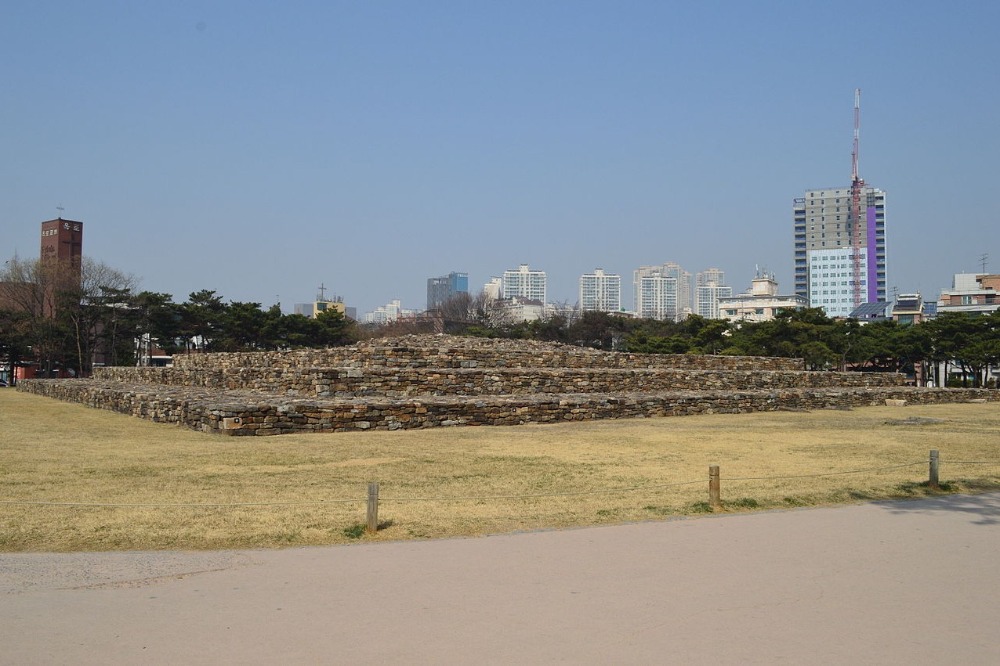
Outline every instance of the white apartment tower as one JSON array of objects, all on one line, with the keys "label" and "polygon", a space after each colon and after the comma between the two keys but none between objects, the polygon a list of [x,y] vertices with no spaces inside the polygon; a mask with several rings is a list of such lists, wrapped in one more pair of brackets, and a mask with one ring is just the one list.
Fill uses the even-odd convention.
[{"label": "white apartment tower", "polygon": [[679,321],[691,311],[691,274],[675,263],[669,262],[659,266],[643,266],[633,272],[634,309],[636,317]]},{"label": "white apartment tower", "polygon": [[524,299],[546,302],[547,279],[545,271],[531,270],[527,264],[521,264],[517,270],[506,270],[502,277],[502,286],[503,298],[508,299],[516,297]]},{"label": "white apartment tower", "polygon": [[[854,310],[854,254],[852,244],[853,223],[850,219],[851,202],[851,186],[806,191],[804,197],[795,199],[793,205],[794,235],[794,293],[808,300],[809,307],[822,307],[830,317],[847,316]],[[861,302],[883,302],[887,300],[885,207],[885,191],[866,185],[861,191],[860,237],[861,241],[860,270]]]},{"label": "white apartment tower", "polygon": [[719,299],[732,297],[732,288],[725,285],[725,276],[722,270],[715,268],[711,268],[696,274],[696,285],[694,295],[694,313],[706,319],[720,319],[719,306]]},{"label": "white apartment tower", "polygon": [[584,311],[619,312],[621,308],[621,276],[616,274],[606,274],[602,269],[596,268],[593,273],[582,275],[579,280],[579,308]]},{"label": "white apartment tower", "polygon": [[498,277],[491,277],[490,281],[483,285],[483,294],[490,299],[500,299],[502,295],[502,278]]},{"label": "white apartment tower", "polygon": [[403,309],[399,299],[394,299],[385,305],[377,307],[374,311],[365,313],[364,318],[365,323],[380,324],[386,324],[397,320],[402,317],[411,316],[416,313],[412,310]]}]

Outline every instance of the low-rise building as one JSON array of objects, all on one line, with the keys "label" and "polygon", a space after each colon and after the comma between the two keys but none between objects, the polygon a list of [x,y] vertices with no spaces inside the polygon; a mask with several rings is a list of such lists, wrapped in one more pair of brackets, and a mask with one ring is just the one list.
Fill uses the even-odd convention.
[{"label": "low-rise building", "polygon": [[347,315],[347,309],[341,297],[335,297],[334,300],[323,299],[315,301],[311,303],[296,303],[294,306],[294,313],[315,319],[320,313],[328,311],[336,311],[343,315]]},{"label": "low-rise building", "polygon": [[353,319],[356,319],[356,311],[352,312],[355,308],[347,308],[345,305],[341,296],[326,297],[326,292],[331,290],[324,285],[326,284],[320,284],[316,298],[312,303],[295,303],[293,307],[293,313],[315,319],[320,313],[328,311],[336,311]]},{"label": "low-rise building", "polygon": [[862,323],[867,323],[881,321],[886,321],[891,319],[891,308],[892,304],[886,301],[876,301],[863,303],[856,307],[848,313],[848,318],[857,320]]},{"label": "low-rise building", "polygon": [[952,288],[942,291],[937,303],[937,313],[942,314],[949,312],[960,312],[980,314],[988,314],[1000,309],[1000,298],[998,294],[1000,290],[1000,274],[954,274]]},{"label": "low-rise building", "polygon": [[504,306],[510,322],[524,322],[533,321],[545,318],[549,315],[549,308],[542,301],[535,299],[529,299],[517,297],[504,299]]},{"label": "low-rise building", "polygon": [[892,309],[892,319],[900,324],[907,325],[917,324],[927,320],[931,316],[920,294],[902,294],[898,295]]},{"label": "low-rise building", "polygon": [[735,322],[745,321],[759,322],[772,320],[781,309],[804,309],[807,305],[806,297],[799,295],[778,295],[778,282],[771,273],[759,273],[752,283],[750,291],[736,296],[719,298],[719,318]]}]

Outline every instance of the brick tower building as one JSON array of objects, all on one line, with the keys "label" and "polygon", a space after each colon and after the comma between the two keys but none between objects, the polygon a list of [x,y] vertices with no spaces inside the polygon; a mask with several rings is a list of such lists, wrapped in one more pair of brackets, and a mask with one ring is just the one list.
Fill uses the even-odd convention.
[{"label": "brick tower building", "polygon": [[78,275],[81,269],[82,258],[83,222],[68,220],[58,219],[42,222],[41,229],[40,260],[45,261],[57,261],[64,265],[73,267]]}]

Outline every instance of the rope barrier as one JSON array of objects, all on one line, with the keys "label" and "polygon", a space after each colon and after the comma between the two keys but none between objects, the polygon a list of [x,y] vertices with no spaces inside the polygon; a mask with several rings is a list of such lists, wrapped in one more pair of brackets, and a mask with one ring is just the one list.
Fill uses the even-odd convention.
[{"label": "rope barrier", "polygon": [[[228,508],[284,506],[307,506],[364,503],[365,498],[280,502],[207,503],[113,503],[16,500],[0,500],[0,505],[15,506],[55,506],[101,508]],[[585,491],[483,496],[433,497],[381,497],[379,502],[435,502],[515,500],[560,497],[576,497],[590,495],[651,491],[705,483],[703,478],[695,481]],[[773,477],[721,477],[726,481],[778,481],[784,479],[813,478],[887,471],[928,464],[926,460],[892,466],[835,472]],[[1000,461],[948,461],[948,465],[999,465]]]},{"label": "rope barrier", "polygon": [[787,479],[814,478],[828,476],[846,475],[873,472],[885,471],[927,464],[927,460],[918,462],[910,463],[887,467],[824,473],[785,476],[779,477],[721,477],[723,480],[732,481],[771,480]]},{"label": "rope barrier", "polygon": [[704,483],[704,479],[670,484],[661,484],[650,486],[639,486],[588,491],[556,493],[542,493],[525,495],[448,497],[406,498],[384,498],[380,497],[380,501],[414,502],[425,501],[475,501],[508,500],[554,497],[567,497],[589,495],[623,493],[659,489]]},{"label": "rope barrier", "polygon": [[[238,503],[99,503],[14,500],[0,500],[1,505],[32,505],[55,506],[90,507],[151,508],[205,508],[267,506],[298,506],[343,503],[363,503],[365,498],[353,499],[323,500],[307,502],[260,502]],[[486,501],[527,499],[551,497],[567,497],[600,494],[609,494],[668,488],[703,483],[702,480],[669,484],[660,484],[652,486],[639,486],[598,490],[560,493],[543,493],[519,495],[469,496],[447,497],[420,497],[403,498],[381,497],[380,502],[463,501]]]},{"label": "rope barrier", "polygon": [[363,503],[365,499],[337,499],[335,500],[325,500],[294,502],[258,502],[236,503],[97,503],[75,502],[38,501],[22,500],[0,500],[0,504],[7,505],[34,505],[51,506],[141,508],[200,508],[282,506],[298,506],[343,503]]}]

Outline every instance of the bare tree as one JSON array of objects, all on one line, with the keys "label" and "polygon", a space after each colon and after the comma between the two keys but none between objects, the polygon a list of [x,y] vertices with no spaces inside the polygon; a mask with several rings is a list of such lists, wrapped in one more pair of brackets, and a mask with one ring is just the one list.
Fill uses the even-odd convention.
[{"label": "bare tree", "polygon": [[81,266],[78,292],[67,290],[66,314],[73,326],[79,368],[82,373],[89,374],[100,337],[106,337],[108,344],[108,353],[112,353],[116,345],[120,312],[130,306],[129,302],[137,283],[137,278],[84,256]]},{"label": "bare tree", "polygon": [[369,325],[368,330],[372,338],[383,338],[419,334],[429,334],[441,332],[438,325],[439,321],[436,317],[428,316],[421,317],[403,317],[377,325]]},{"label": "bare tree", "polygon": [[[114,310],[125,305],[108,302],[109,297],[118,302],[130,293],[136,282],[134,278],[104,264],[84,257],[79,265],[56,261],[31,260],[27,261],[14,258],[6,263],[0,274],[0,304],[9,309],[23,314],[33,354],[42,364],[44,374],[50,375],[56,362],[75,365],[81,373],[89,372],[97,338],[107,327],[109,305]],[[70,354],[66,348],[68,343],[74,351]]]},{"label": "bare tree", "polygon": [[434,310],[445,322],[453,322],[466,323],[469,321],[472,298],[468,292],[461,292],[451,296],[438,305]]},{"label": "bare tree", "polygon": [[22,260],[16,257],[7,261],[0,275],[0,303],[5,308],[21,315],[27,343],[33,356],[42,364],[43,372],[49,375],[55,362],[60,356],[65,343],[65,332],[56,319],[57,302],[62,288],[71,277],[64,265],[53,262],[43,262],[39,260]]},{"label": "bare tree", "polygon": [[55,311],[55,296],[58,292],[57,285],[65,279],[63,272],[58,264],[36,260],[28,261],[16,257],[6,262],[0,274],[0,302],[10,309],[28,314],[33,317],[42,317]]},{"label": "bare tree", "polygon": [[471,323],[491,330],[501,330],[513,324],[513,318],[507,303],[504,299],[493,298],[485,292],[481,292],[471,300],[469,308],[469,319]]}]

